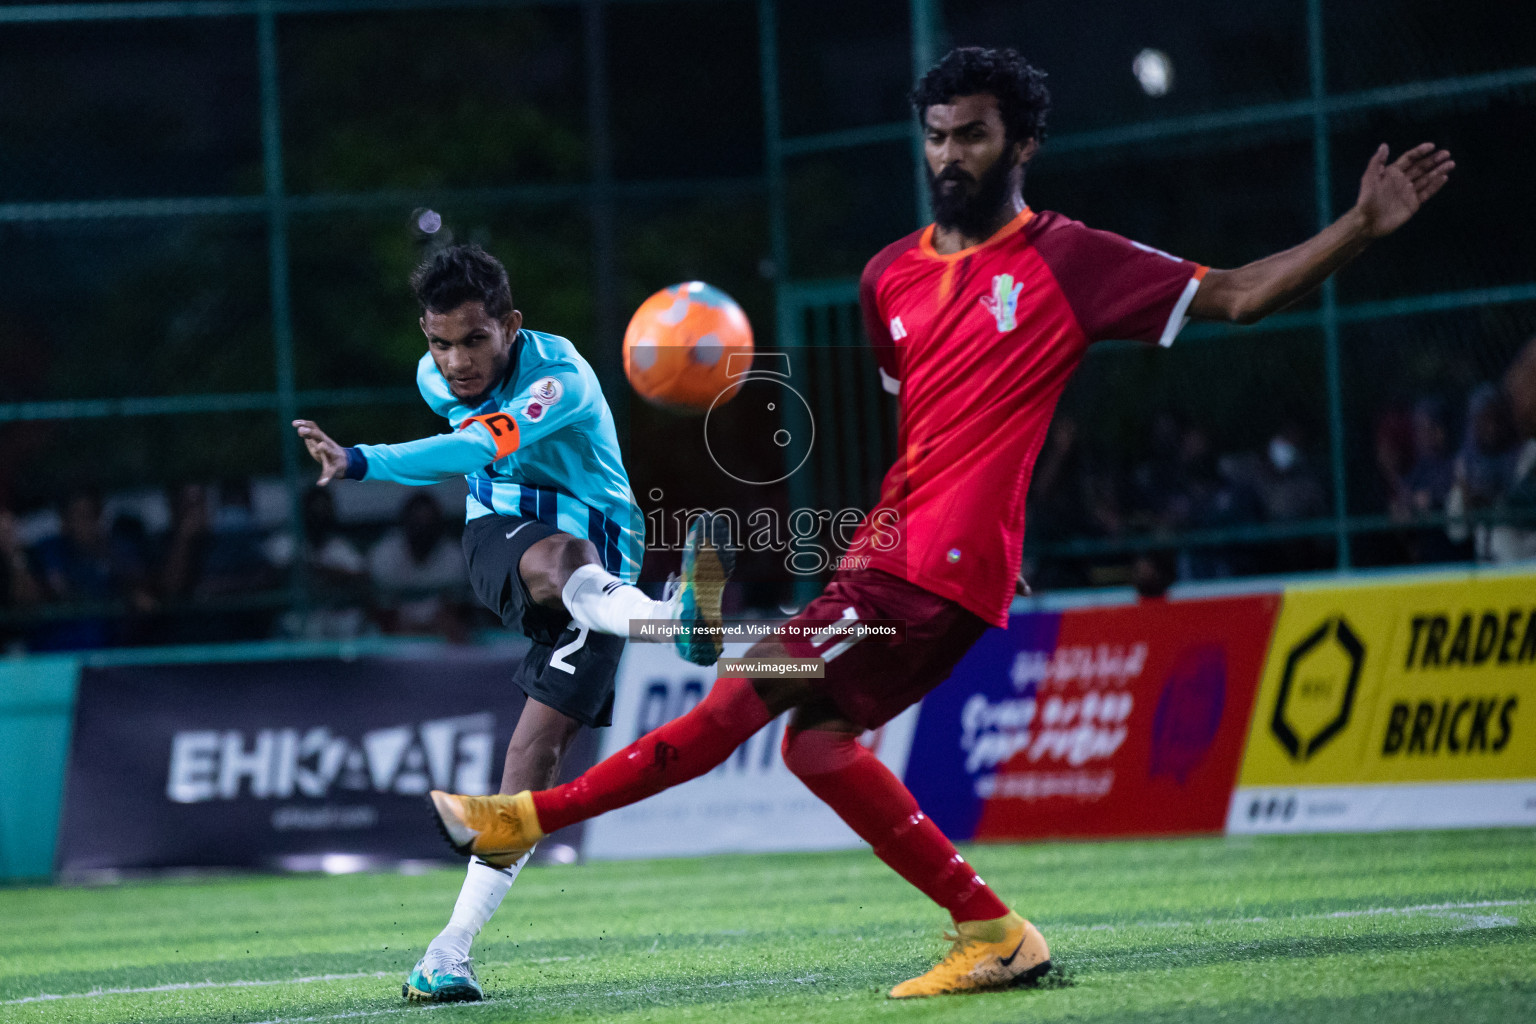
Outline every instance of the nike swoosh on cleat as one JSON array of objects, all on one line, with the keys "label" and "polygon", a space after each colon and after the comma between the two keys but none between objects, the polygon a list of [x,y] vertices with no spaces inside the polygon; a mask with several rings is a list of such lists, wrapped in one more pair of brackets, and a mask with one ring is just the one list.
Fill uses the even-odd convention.
[{"label": "nike swoosh on cleat", "polygon": [[1000,958],[1000,964],[1004,967],[1009,967],[1016,958],[1020,951],[1027,937],[1027,931],[1026,934],[1020,941],[1013,952],[1007,958]]}]

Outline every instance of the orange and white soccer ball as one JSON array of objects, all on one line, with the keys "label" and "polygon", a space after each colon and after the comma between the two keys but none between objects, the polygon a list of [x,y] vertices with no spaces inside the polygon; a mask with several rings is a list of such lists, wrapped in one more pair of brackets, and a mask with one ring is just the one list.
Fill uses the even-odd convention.
[{"label": "orange and white soccer ball", "polygon": [[624,370],[636,392],[652,404],[674,411],[703,413],[717,401],[728,401],[733,382],[751,369],[754,346],[751,325],[741,308],[725,292],[702,282],[695,281],[673,285],[652,295],[635,312],[626,330],[623,344]]}]

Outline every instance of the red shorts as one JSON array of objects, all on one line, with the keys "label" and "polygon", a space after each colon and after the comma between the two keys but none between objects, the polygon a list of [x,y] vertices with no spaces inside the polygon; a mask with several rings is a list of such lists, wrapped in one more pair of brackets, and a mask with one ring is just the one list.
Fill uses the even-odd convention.
[{"label": "red shorts", "polygon": [[826,663],[824,679],[809,680],[818,693],[831,700],[850,721],[865,729],[875,729],[915,703],[949,677],[956,664],[991,625],[959,604],[876,568],[837,572],[825,590],[790,622],[813,624],[816,629],[830,622],[894,620],[906,625],[900,643],[868,638],[852,642],[833,640],[821,646],[805,639],[786,639],[783,643],[792,657],[821,657]]}]

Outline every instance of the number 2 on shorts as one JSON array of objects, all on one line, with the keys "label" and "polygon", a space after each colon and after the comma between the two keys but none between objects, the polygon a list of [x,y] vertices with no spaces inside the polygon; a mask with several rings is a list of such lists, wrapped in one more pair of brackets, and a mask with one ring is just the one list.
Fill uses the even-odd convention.
[{"label": "number 2 on shorts", "polygon": [[550,660],[550,666],[572,675],[576,673],[576,667],[564,659],[568,656],[583,647],[589,631],[587,626],[580,626],[576,637],[569,643],[556,649],[553,653]]}]

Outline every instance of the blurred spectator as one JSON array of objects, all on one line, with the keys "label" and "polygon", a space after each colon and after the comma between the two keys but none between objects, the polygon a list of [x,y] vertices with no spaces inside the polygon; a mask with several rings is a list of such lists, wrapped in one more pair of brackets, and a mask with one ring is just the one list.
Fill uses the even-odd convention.
[{"label": "blurred spectator", "polygon": [[1532,337],[1516,356],[1504,378],[1504,390],[1514,430],[1523,443],[1515,450],[1508,487],[1497,507],[1509,517],[1510,521],[1496,524],[1488,531],[1486,557],[1495,562],[1506,562],[1536,558],[1536,337]]},{"label": "blurred spectator", "polygon": [[1216,463],[1208,434],[1200,426],[1190,425],[1185,427],[1179,440],[1176,483],[1173,501],[1164,507],[1164,525],[1169,528],[1198,527],[1208,525],[1209,510],[1220,483],[1216,469]]},{"label": "blurred spectator", "polygon": [[1063,414],[1054,419],[1033,477],[1030,494],[1032,527],[1044,539],[1056,540],[1073,538],[1117,536],[1123,532],[1125,518],[1121,510],[1119,474],[1093,458],[1082,443],[1079,425],[1073,417]]},{"label": "blurred spectator", "polygon": [[183,484],[170,495],[171,521],[160,566],[160,591],[167,600],[187,600],[193,597],[203,576],[203,564],[207,550],[211,543],[206,493],[201,484]]},{"label": "blurred spectator", "polygon": [[[1390,511],[1395,518],[1408,523],[1421,516],[1444,514],[1455,480],[1455,459],[1451,456],[1446,404],[1438,397],[1426,397],[1415,404],[1413,415],[1414,462],[1403,481],[1401,493]],[[1429,563],[1459,560],[1470,557],[1470,550],[1450,537],[1443,527],[1427,526],[1413,532],[1405,538],[1410,560],[1417,563]]]},{"label": "blurred spectator", "polygon": [[[1262,522],[1264,509],[1257,487],[1251,481],[1257,474],[1244,475],[1238,468],[1242,461],[1229,458],[1217,458],[1211,450],[1208,435],[1200,427],[1187,427],[1181,447],[1184,487],[1189,503],[1188,526],[1197,529],[1225,529]],[[1194,579],[1213,579],[1251,573],[1257,568],[1250,545],[1225,544],[1188,549],[1181,561],[1180,576]]]},{"label": "blurred spectator", "polygon": [[1379,501],[1376,507],[1384,507],[1390,510],[1406,510],[1409,506],[1406,481],[1415,461],[1414,418],[1409,411],[1400,406],[1386,411],[1377,420],[1374,436],[1374,454],[1378,475]]},{"label": "blurred spectator", "polygon": [[[287,635],[313,639],[353,638],[365,632],[366,616],[362,607],[366,593],[366,561],[353,543],[340,534],[333,500],[329,491],[313,486],[304,496],[302,508],[306,537],[303,557],[310,580],[315,606],[306,611],[294,610],[281,617],[280,628]],[[270,537],[264,547],[264,553],[272,565],[282,568],[291,566],[296,556],[297,541],[289,532],[279,532]]]},{"label": "blurred spectator", "polygon": [[[1489,524],[1478,515],[1487,512],[1502,500],[1512,481],[1516,450],[1516,437],[1505,396],[1496,384],[1484,383],[1476,388],[1469,399],[1463,443],[1454,460],[1453,485],[1445,508],[1450,518],[1447,529],[1448,536],[1455,542],[1465,542],[1471,535],[1478,558],[1486,560]],[[1470,529],[1465,517],[1469,514],[1474,517]]]},{"label": "blurred spectator", "polygon": [[467,585],[466,565],[459,544],[447,533],[445,518],[438,503],[429,493],[415,492],[402,505],[399,524],[384,535],[368,554],[368,570],[378,600],[380,624],[387,633],[435,633],[459,643],[469,639],[462,597]]},{"label": "blurred spectator", "polygon": [[[1270,439],[1258,478],[1260,495],[1267,519],[1274,523],[1295,522],[1321,518],[1327,515],[1326,490],[1305,452],[1303,431],[1298,423],[1290,422]],[[1332,557],[1321,539],[1308,537],[1282,542],[1271,553],[1264,568],[1274,572],[1310,571],[1324,568],[1332,563]]]},{"label": "blurred spectator", "polygon": [[[33,575],[18,531],[16,518],[10,510],[0,506],[0,612],[14,612],[28,608],[37,602],[40,596],[39,588]],[[0,623],[0,654],[20,644],[20,629]]]},{"label": "blurred spectator", "polygon": [[[1395,403],[1377,415],[1373,432],[1373,451],[1376,473],[1367,485],[1361,481],[1357,498],[1365,507],[1385,511],[1395,519],[1404,521],[1411,517],[1406,480],[1414,462],[1413,417],[1409,406]],[[1394,565],[1412,561],[1413,539],[1407,530],[1358,533],[1351,542],[1355,561],[1362,566]],[[1353,495],[1355,481],[1351,480]]]},{"label": "blurred spectator", "polygon": [[1030,523],[1041,537],[1053,540],[1069,536],[1081,531],[1083,517],[1080,488],[1081,461],[1077,442],[1078,430],[1076,422],[1070,415],[1060,415],[1052,423],[1033,477],[1030,498]]},{"label": "blurred spectator", "polygon": [[1511,483],[1516,459],[1517,437],[1506,396],[1496,384],[1484,383],[1475,390],[1469,399],[1465,437],[1454,463],[1454,485],[1464,496],[1465,507],[1469,510],[1488,508],[1503,495]]},{"label": "blurred spectator", "polygon": [[[170,496],[171,524],[164,543],[159,573],[159,589],[167,600],[189,601],[255,592],[281,585],[281,579],[263,554],[249,514],[248,488],[243,501],[238,496],[214,510],[209,507],[209,488],[199,484],[183,484]],[[228,495],[231,484],[221,485],[220,494]],[[245,485],[235,485],[236,496]]]},{"label": "blurred spectator", "polygon": [[229,478],[219,482],[216,489],[218,501],[211,514],[212,528],[217,535],[251,538],[258,536],[259,529],[254,511],[251,484],[247,479]]},{"label": "blurred spectator", "polygon": [[1162,599],[1178,576],[1175,553],[1163,549],[1140,553],[1134,560],[1131,571],[1132,585],[1141,599]]},{"label": "blurred spectator", "polygon": [[[276,589],[283,582],[280,575],[262,554],[249,514],[249,489],[243,484],[223,485],[220,489],[234,513],[225,515],[210,509],[209,488],[191,482],[175,489],[168,497],[171,513],[171,524],[163,542],[155,582],[172,618],[164,624],[161,642],[213,642],[256,639],[269,634],[271,615],[259,609],[219,610],[219,599]],[[198,603],[203,605],[195,616],[176,612]]]},{"label": "blurred spectator", "polygon": [[[1058,415],[1053,422],[1033,476],[1029,500],[1030,536],[1046,543],[1078,539],[1119,536],[1125,528],[1120,503],[1120,481],[1117,473],[1093,460],[1082,441],[1078,422],[1069,414]],[[1024,569],[1035,589],[1046,590],[1085,586],[1094,574],[1093,560],[1058,556],[1028,563]]]},{"label": "blurred spectator", "polygon": [[1084,467],[1081,485],[1085,516],[1083,523],[1089,536],[1117,537],[1123,534],[1126,528],[1126,519],[1121,498],[1122,488],[1118,475],[1111,466],[1091,463]]},{"label": "blurred spectator", "polygon": [[1182,491],[1186,482],[1181,459],[1182,428],[1178,420],[1171,412],[1164,411],[1154,415],[1150,429],[1151,454],[1149,458],[1137,464],[1132,473],[1132,496],[1135,518],[1155,530],[1177,528],[1169,521],[1187,520],[1188,501]]},{"label": "blurred spectator", "polygon": [[160,608],[151,566],[151,547],[149,535],[143,519],[136,512],[120,511],[112,519],[108,539],[115,588],[118,597],[127,601],[129,613],[117,621],[113,643],[119,645],[131,645],[146,642],[150,615]]},{"label": "blurred spectator", "polygon": [[83,606],[81,616],[53,620],[36,629],[30,646],[35,650],[95,649],[120,640],[123,630],[114,628],[110,616],[116,603],[124,600],[132,612],[143,613],[152,610],[156,603],[148,587],[142,522],[127,516],[120,517],[111,533],[104,529],[102,498],[94,491],[82,490],[72,493],[61,506],[61,532],[38,543],[33,555],[45,600],[56,603]]},{"label": "blurred spectator", "polygon": [[1324,488],[1304,451],[1304,436],[1298,423],[1288,423],[1271,438],[1266,451],[1267,459],[1261,479],[1261,495],[1267,518],[1275,522],[1298,521],[1326,516],[1327,510]]},{"label": "blurred spectator", "polygon": [[1202,528],[1212,525],[1213,509],[1221,483],[1208,434],[1199,426],[1189,425],[1184,427],[1177,442],[1176,455],[1170,471],[1166,473],[1160,500],[1152,508],[1154,527],[1162,533]]},{"label": "blurred spectator", "polygon": [[1402,507],[1394,511],[1407,518],[1420,514],[1441,512],[1454,481],[1454,466],[1451,456],[1445,403],[1437,398],[1423,398],[1415,405],[1412,422],[1414,450],[1414,461],[1403,480]]}]

